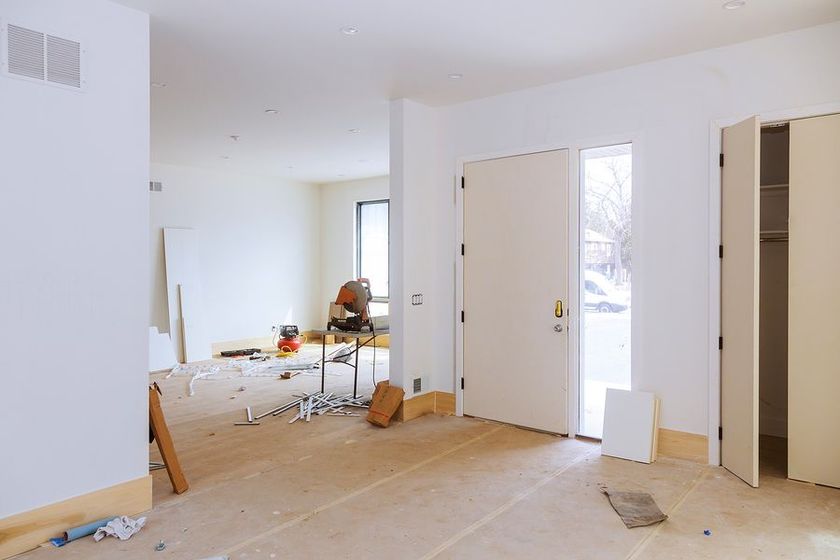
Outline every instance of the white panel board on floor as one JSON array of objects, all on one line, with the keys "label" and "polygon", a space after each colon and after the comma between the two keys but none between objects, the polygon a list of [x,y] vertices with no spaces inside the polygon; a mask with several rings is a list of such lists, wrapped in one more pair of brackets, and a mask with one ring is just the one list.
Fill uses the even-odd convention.
[{"label": "white panel board on floor", "polygon": [[601,450],[601,454],[646,463],[653,462],[656,453],[655,444],[658,419],[657,411],[658,407],[657,400],[653,393],[636,391],[628,391],[610,388],[606,391],[605,414]]},{"label": "white panel board on floor", "polygon": [[171,339],[168,333],[159,333],[158,327],[149,327],[149,363],[148,368],[150,372],[166,370],[173,368],[177,363],[177,361]]},{"label": "white panel board on floor", "polygon": [[181,284],[178,286],[179,294],[182,334],[185,362],[193,362],[210,359],[212,356],[211,345],[206,333],[203,309],[200,290],[194,285],[187,285]]}]

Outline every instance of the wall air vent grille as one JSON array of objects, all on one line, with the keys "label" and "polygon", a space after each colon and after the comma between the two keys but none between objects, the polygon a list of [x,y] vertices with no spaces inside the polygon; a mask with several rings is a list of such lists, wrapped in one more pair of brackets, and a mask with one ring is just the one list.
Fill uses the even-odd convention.
[{"label": "wall air vent grille", "polygon": [[14,25],[9,25],[7,34],[8,72],[15,75],[41,80],[45,80],[45,34]]},{"label": "wall air vent grille", "polygon": [[46,39],[46,79],[50,82],[76,88],[81,88],[81,45],[77,42],[49,35]]},{"label": "wall air vent grille", "polygon": [[83,49],[79,42],[12,24],[5,26],[5,37],[3,66],[9,75],[78,90],[83,89],[82,64]]}]

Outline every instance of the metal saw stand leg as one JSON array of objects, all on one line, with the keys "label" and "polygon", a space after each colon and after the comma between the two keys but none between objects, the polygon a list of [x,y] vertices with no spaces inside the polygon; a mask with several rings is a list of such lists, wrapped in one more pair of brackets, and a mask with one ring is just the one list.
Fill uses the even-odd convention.
[{"label": "metal saw stand leg", "polygon": [[357,386],[358,370],[359,352],[360,348],[359,343],[359,339],[357,336],[355,339],[356,350],[355,348],[354,372],[354,376],[353,399],[357,398]]},{"label": "metal saw stand leg", "polygon": [[321,380],[321,392],[323,395],[325,388],[325,377],[326,359],[325,353],[326,339],[326,335],[322,335],[322,349],[321,372],[322,373]]}]

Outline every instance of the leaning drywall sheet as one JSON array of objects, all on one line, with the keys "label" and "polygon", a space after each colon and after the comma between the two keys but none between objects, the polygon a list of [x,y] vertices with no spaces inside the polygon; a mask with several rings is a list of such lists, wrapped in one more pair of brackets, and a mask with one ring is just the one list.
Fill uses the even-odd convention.
[{"label": "leaning drywall sheet", "polygon": [[195,284],[178,284],[182,334],[185,361],[189,363],[210,359],[212,355],[210,342],[206,332],[203,308],[200,298],[200,292]]},{"label": "leaning drywall sheet", "polygon": [[[188,361],[185,351],[183,335],[184,330],[181,309],[179,285],[191,286],[190,297],[197,301],[201,302],[201,284],[200,284],[197,235],[194,229],[164,228],[164,248],[168,310],[170,327],[169,332],[174,344],[177,361],[182,362]],[[207,353],[209,358],[210,348],[208,343]]]},{"label": "leaning drywall sheet", "polygon": [[153,372],[172,369],[178,363],[175,357],[175,352],[172,342],[168,333],[159,333],[158,327],[149,327],[149,371]]},{"label": "leaning drywall sheet", "polygon": [[658,420],[656,397],[653,393],[612,389],[607,389],[606,396],[604,424],[601,451],[603,455],[617,457],[647,463],[655,459],[655,438]]}]

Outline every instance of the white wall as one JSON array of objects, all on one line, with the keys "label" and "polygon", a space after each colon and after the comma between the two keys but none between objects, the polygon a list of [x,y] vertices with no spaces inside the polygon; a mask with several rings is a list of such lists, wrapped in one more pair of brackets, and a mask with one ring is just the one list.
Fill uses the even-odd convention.
[{"label": "white wall", "polygon": [[[454,300],[455,218],[453,188],[456,159],[466,156],[505,153],[552,147],[584,147],[634,139],[634,250],[633,387],[656,392],[662,399],[662,427],[703,434],[708,432],[709,327],[710,301],[710,262],[709,208],[710,122],[716,119],[840,101],[840,72],[836,72],[840,40],[840,22],[754,41],[433,110],[405,100],[392,102],[391,183],[393,214],[404,220],[391,228],[399,231],[404,275],[412,281],[392,297],[392,306],[411,292],[426,291],[426,310],[420,315],[406,310],[401,341],[392,336],[391,361],[410,369],[416,365],[431,370],[435,389],[454,390]],[[406,127],[405,107],[421,115],[425,122]],[[423,357],[418,349],[431,347],[436,350]],[[424,163],[411,169],[406,160]],[[423,266],[409,262],[418,257]],[[409,329],[422,336],[407,336]]]},{"label": "white wall", "polygon": [[[390,382],[409,393],[412,379],[420,377],[425,391],[442,390],[450,392],[454,391],[453,331],[454,327],[453,286],[454,263],[453,192],[454,178],[440,167],[446,159],[441,152],[441,126],[438,112],[413,101],[403,99],[392,101],[390,109],[390,287]],[[424,294],[424,305],[413,306],[410,302],[410,294]],[[451,237],[451,242],[444,241],[444,237]]]},{"label": "white wall", "polygon": [[304,330],[320,324],[316,303],[319,298],[319,189],[315,185],[179,166],[154,164],[151,171],[152,180],[163,182],[163,192],[150,192],[151,262],[151,324],[163,332],[169,331],[162,231],[164,227],[194,228],[197,232],[206,329],[211,343],[270,336],[272,324],[297,324]]},{"label": "white wall", "polygon": [[3,450],[0,484],[0,518],[148,475],[147,371],[148,263],[149,56],[147,15],[103,0],[6,0],[0,4],[0,19],[83,41],[87,66],[87,90],[82,93],[0,76],[0,214],[0,252],[4,257],[0,279],[0,331],[5,359],[0,407],[0,446]]},{"label": "white wall", "polygon": [[320,293],[317,303],[318,328],[324,328],[328,319],[328,303],[334,301],[340,287],[355,276],[356,234],[356,204],[361,201],[389,199],[389,178],[385,176],[359,180],[322,184],[320,188],[320,254],[321,258],[320,283]]}]

